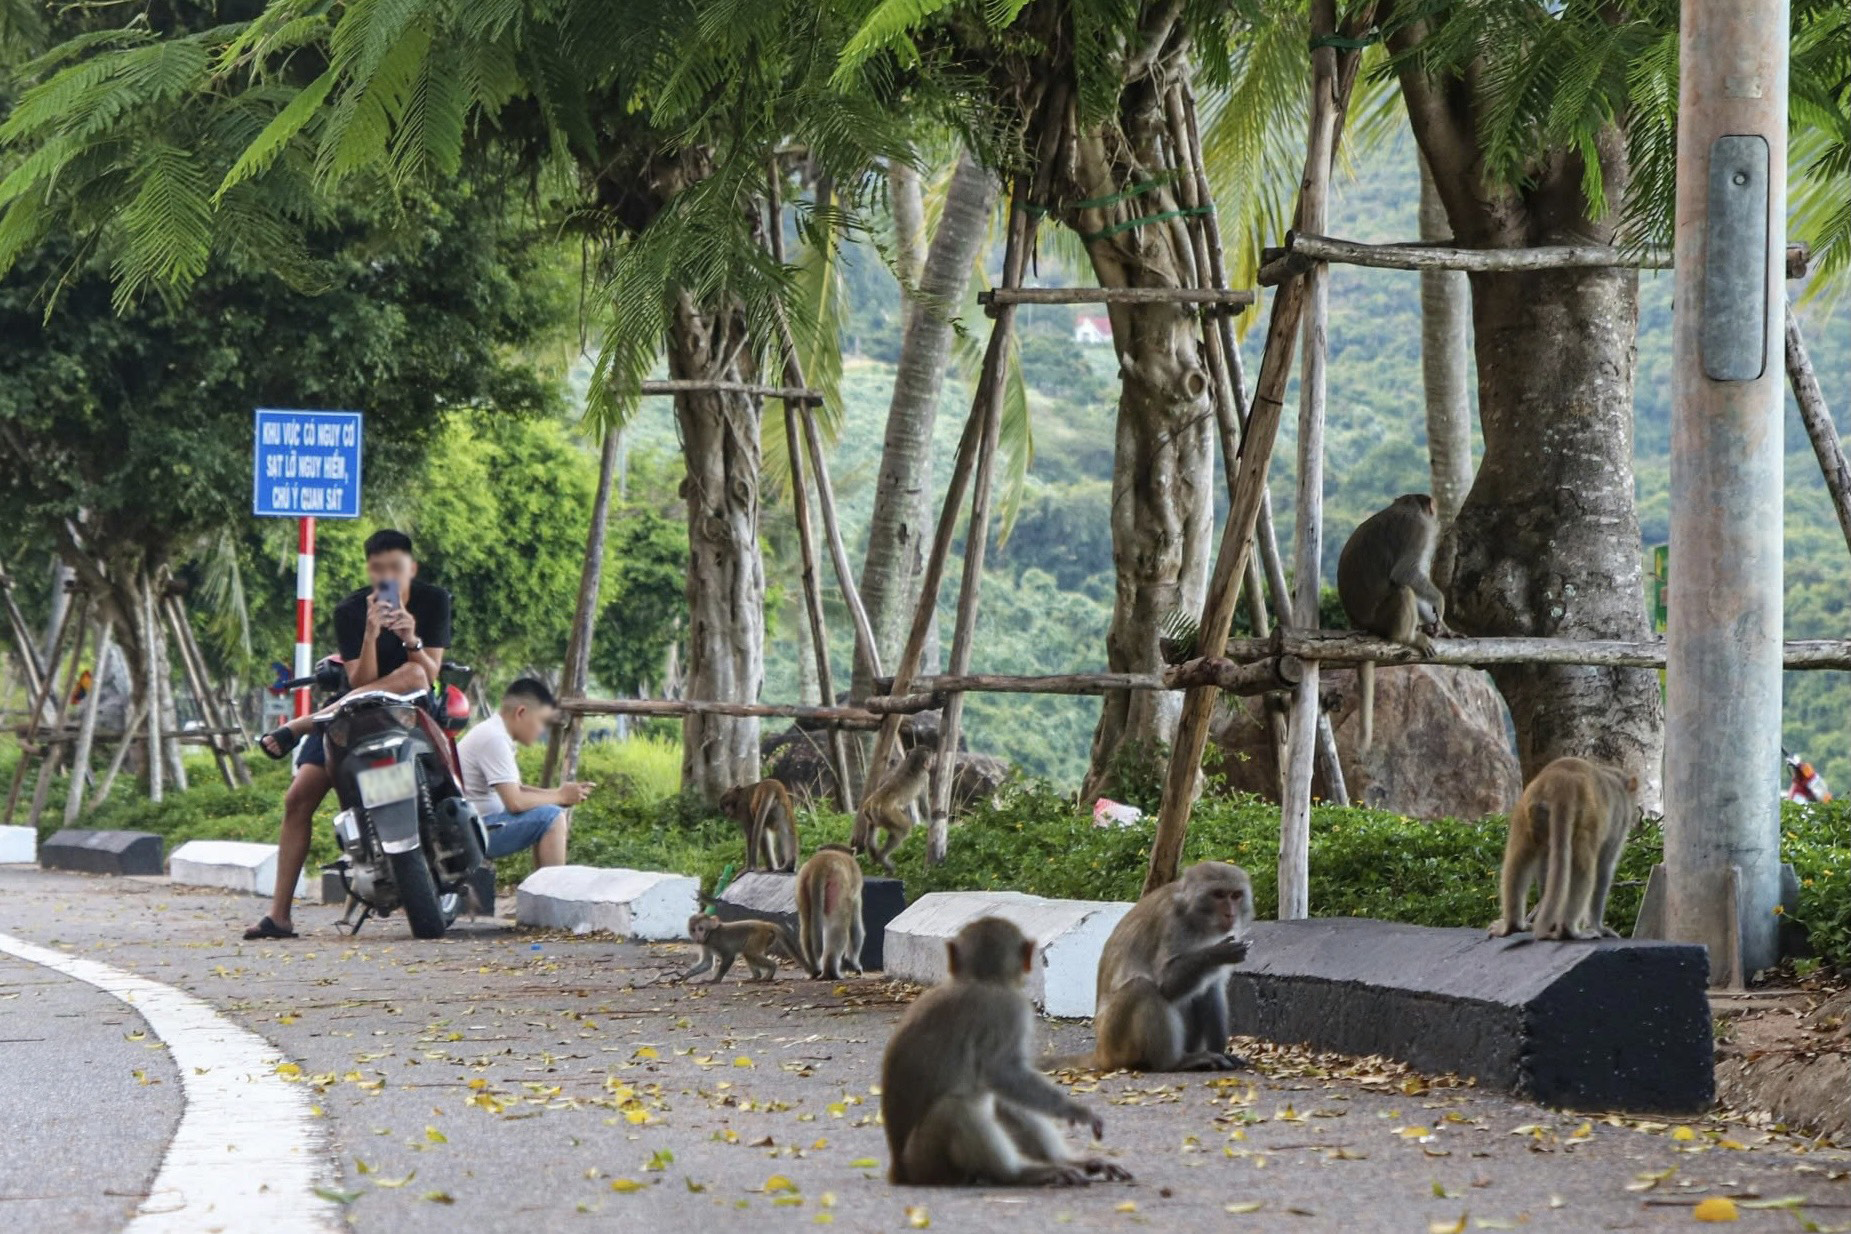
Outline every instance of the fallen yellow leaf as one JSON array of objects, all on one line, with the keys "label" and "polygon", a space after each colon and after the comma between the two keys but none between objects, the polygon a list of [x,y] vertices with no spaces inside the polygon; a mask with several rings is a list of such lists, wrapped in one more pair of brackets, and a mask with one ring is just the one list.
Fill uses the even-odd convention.
[{"label": "fallen yellow leaf", "polygon": [[1692,1210],[1693,1219],[1700,1222],[1733,1222],[1740,1219],[1736,1204],[1728,1197],[1708,1197],[1698,1203]]},{"label": "fallen yellow leaf", "polygon": [[1696,1132],[1689,1126],[1681,1125],[1672,1130],[1671,1137],[1674,1141],[1683,1142],[1694,1141],[1697,1137]]},{"label": "fallen yellow leaf", "polygon": [[849,1164],[851,1168],[862,1169],[871,1169],[878,1168],[879,1163],[876,1158],[867,1157],[852,1160]]},{"label": "fallen yellow leaf", "polygon": [[447,1143],[447,1136],[438,1129],[432,1126],[427,1125],[425,1129],[425,1136],[427,1141],[431,1143]]},{"label": "fallen yellow leaf", "polygon": [[287,1061],[278,1064],[275,1069],[277,1074],[287,1078],[294,1078],[302,1076],[302,1068],[296,1063]]},{"label": "fallen yellow leaf", "polygon": [[1248,1214],[1260,1211],[1263,1206],[1264,1201],[1243,1201],[1225,1204],[1224,1211],[1231,1214]]},{"label": "fallen yellow leaf", "polygon": [[1468,1223],[1468,1215],[1463,1213],[1455,1222],[1437,1221],[1430,1222],[1428,1228],[1428,1234],[1464,1234]]},{"label": "fallen yellow leaf", "polygon": [[375,1186],[391,1189],[402,1188],[415,1178],[417,1171],[413,1171],[403,1178],[393,1179],[379,1178],[375,1179]]},{"label": "fallen yellow leaf", "polygon": [[638,1048],[634,1053],[633,1057],[639,1059],[649,1060],[660,1059],[659,1051],[653,1047],[647,1046]]},{"label": "fallen yellow leaf", "polygon": [[768,1178],[762,1188],[767,1194],[775,1194],[781,1192],[793,1192],[797,1190],[795,1183],[788,1177],[780,1174],[776,1174]]},{"label": "fallen yellow leaf", "polygon": [[610,1187],[612,1191],[624,1194],[628,1194],[640,1191],[644,1188],[644,1184],[635,1180],[626,1178],[621,1178],[612,1180]]},{"label": "fallen yellow leaf", "polygon": [[922,1229],[929,1228],[931,1223],[927,1210],[922,1206],[906,1206],[903,1211],[908,1229]]},{"label": "fallen yellow leaf", "polygon": [[1115,1206],[1115,1211],[1123,1213],[1134,1213],[1138,1211],[1137,1204],[1133,1201],[1128,1200],[1122,1202]]},{"label": "fallen yellow leaf", "polygon": [[741,1055],[734,1058],[732,1065],[737,1068],[749,1068],[754,1066],[753,1060],[748,1056]]}]

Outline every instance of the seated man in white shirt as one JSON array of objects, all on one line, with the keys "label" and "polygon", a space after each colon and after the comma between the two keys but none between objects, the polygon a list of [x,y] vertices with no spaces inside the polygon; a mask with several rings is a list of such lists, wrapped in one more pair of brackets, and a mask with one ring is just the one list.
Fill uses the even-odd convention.
[{"label": "seated man in white shirt", "polygon": [[534,847],[536,868],[565,863],[570,816],[566,808],[584,801],[595,786],[592,782],[568,782],[550,790],[522,784],[516,760],[515,745],[531,745],[545,733],[556,711],[556,700],[543,682],[528,677],[515,680],[505,691],[497,715],[472,727],[458,743],[464,791],[489,831],[487,856],[493,860]]}]

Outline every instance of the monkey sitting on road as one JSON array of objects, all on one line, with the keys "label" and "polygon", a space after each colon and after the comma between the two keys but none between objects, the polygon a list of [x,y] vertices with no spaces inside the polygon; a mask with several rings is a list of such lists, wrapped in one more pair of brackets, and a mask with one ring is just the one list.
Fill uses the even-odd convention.
[{"label": "monkey sitting on road", "polygon": [[[1511,815],[1500,881],[1500,918],[1488,928],[1490,937],[1503,937],[1529,928],[1538,940],[1586,940],[1620,936],[1603,922],[1615,870],[1638,812],[1633,798],[1639,780],[1614,768],[1574,757],[1561,757],[1548,764],[1525,788]],[[1529,888],[1540,875],[1543,889],[1533,916],[1525,917]]]},{"label": "monkey sitting on road", "polygon": [[702,945],[702,957],[699,963],[679,974],[676,980],[687,980],[711,969],[717,957],[720,965],[707,984],[717,984],[723,979],[735,960],[743,956],[757,981],[773,981],[777,966],[772,956],[775,951],[798,963],[803,963],[796,941],[785,926],[762,921],[722,922],[711,914],[697,913],[690,917],[688,929],[691,940]]},{"label": "monkey sitting on road", "polygon": [[799,852],[793,804],[788,789],[778,780],[767,778],[752,785],[732,787],[722,794],[717,808],[741,826],[746,842],[746,870],[764,869],[785,872],[797,869]]},{"label": "monkey sitting on road", "polygon": [[1101,1158],[1071,1156],[1060,1124],[1089,1126],[1095,1139],[1103,1134],[1103,1119],[1031,1068],[1029,1056],[1034,1014],[1021,988],[1036,948],[1011,922],[989,916],[969,923],[947,944],[950,982],[925,992],[908,1010],[885,1049],[881,1083],[882,1118],[890,1151],[889,1182],[918,1185],[1079,1185],[1098,1179],[1130,1179],[1130,1173]]},{"label": "monkey sitting on road", "polygon": [[843,845],[822,845],[797,873],[796,897],[799,920],[798,940],[803,964],[812,976],[834,980],[851,968],[858,976],[862,971],[859,959],[866,938],[862,907],[864,877],[853,853]]},{"label": "monkey sitting on road", "polygon": [[[1337,578],[1340,601],[1352,626],[1431,654],[1433,644],[1421,627],[1430,625],[1437,634],[1448,634],[1444,622],[1444,596],[1428,577],[1440,529],[1432,498],[1425,494],[1404,494],[1359,525],[1346,542],[1339,556]],[[1361,749],[1366,752],[1373,742],[1374,662],[1365,660],[1358,665],[1361,694]]]},{"label": "monkey sitting on road", "polygon": [[1159,1072],[1230,1070],[1247,1064],[1228,1052],[1229,1020],[1226,989],[1229,969],[1246,957],[1249,944],[1241,937],[1253,920],[1251,880],[1243,869],[1226,863],[1206,861],[1189,868],[1178,881],[1146,894],[1116,925],[1102,952],[1098,970],[1094,1053],[1079,1058],[1046,1060],[1044,1066]]},{"label": "monkey sitting on road", "polygon": [[[913,805],[926,784],[935,762],[933,751],[916,744],[900,763],[868,794],[857,813],[854,830],[861,848],[871,847],[874,857],[890,876],[894,871],[891,854],[904,840],[915,824]],[[877,841],[874,833],[877,828],[885,833]]]}]

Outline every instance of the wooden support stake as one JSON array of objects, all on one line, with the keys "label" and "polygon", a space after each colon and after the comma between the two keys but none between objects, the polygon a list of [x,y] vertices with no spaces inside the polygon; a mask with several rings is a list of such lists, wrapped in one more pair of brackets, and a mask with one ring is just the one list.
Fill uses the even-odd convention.
[{"label": "wooden support stake", "polygon": [[789,718],[826,724],[840,723],[850,728],[873,729],[881,723],[884,717],[868,710],[852,707],[819,706],[804,704],[774,704],[672,699],[606,699],[569,697],[560,699],[559,708],[563,713],[579,715],[629,715],[651,717],[680,717],[692,714],[766,718]]},{"label": "wooden support stake", "polygon": [[225,727],[210,696],[203,665],[194,664],[189,643],[181,636],[187,620],[177,596],[162,597],[160,607],[174,644],[179,648],[183,676],[199,708],[208,746],[227,788],[236,789],[241,784],[237,771],[232,764],[229,751],[223,745],[219,734]]},{"label": "wooden support stake", "polygon": [[[596,625],[609,514],[621,442],[621,430],[607,429],[601,444],[599,473],[587,535],[572,627],[567,641],[565,670],[559,694],[574,697],[584,695],[589,675],[589,658]],[[551,788],[575,776],[583,729],[576,716],[567,718],[564,725],[555,723],[549,733],[541,783]]]},{"label": "wooden support stake", "polygon": [[206,721],[214,736],[222,739],[235,776],[233,787],[251,785],[252,777],[243,752],[252,744],[235,703],[215,690],[203,651],[194,635],[182,597],[176,594],[170,597],[173,613],[173,624],[184,655],[190,660],[192,671],[201,685],[196,688],[207,712]]},{"label": "wooden support stake", "polygon": [[64,683],[56,701],[52,729],[54,736],[49,742],[41,760],[33,797],[27,817],[26,826],[37,828],[48,800],[50,786],[62,762],[67,749],[64,732],[70,701],[81,672],[81,662],[86,643],[90,604],[87,596],[83,596],[73,607],[75,613],[68,619],[73,621],[76,634]]},{"label": "wooden support stake", "polygon": [[[50,694],[56,687],[57,666],[62,658],[65,638],[71,629],[69,605],[61,612],[56,629],[52,632],[50,657],[37,690],[31,694],[32,708],[22,736],[20,754],[9,789],[4,810],[0,815],[0,823],[11,825],[31,759],[28,749],[38,734],[46,707],[50,701]],[[25,645],[30,643],[29,634]]]},{"label": "wooden support stake", "polygon": [[107,801],[119,772],[139,732],[143,729],[148,710],[145,698],[142,703],[135,706],[106,772],[98,787],[91,809],[100,810]]},{"label": "wooden support stake", "polygon": [[801,416],[809,460],[815,476],[819,508],[842,596],[856,631],[857,655],[868,667],[870,677],[882,674],[878,648],[867,611],[861,598],[840,528],[834,494],[819,428],[812,408],[806,404],[793,404]]},{"label": "wooden support stake", "polygon": [[[783,412],[791,494],[800,551],[801,581],[822,702],[832,706],[836,700],[817,562],[815,539],[810,519],[803,449],[800,440],[797,403],[787,401]],[[829,732],[830,760],[836,781],[836,801],[842,811],[853,814],[855,806],[846,738],[839,728]],[[769,246],[774,262],[784,266],[783,217],[779,177],[775,163],[768,178]],[[786,379],[794,388],[807,386],[791,329],[779,304],[777,316]]]},{"label": "wooden support stake", "polygon": [[822,403],[823,399],[821,392],[801,387],[779,386],[736,381],[697,379],[672,379],[641,382],[639,393],[645,396],[658,396],[710,392],[739,393],[796,402]]},{"label": "wooden support stake", "polygon": [[1121,287],[1111,288],[1089,287],[1055,288],[1001,286],[978,294],[978,300],[993,316],[1003,308],[1018,305],[1119,304],[1177,303],[1207,305],[1238,312],[1252,306],[1257,298],[1253,291],[1211,287]]},{"label": "wooden support stake", "polygon": [[149,704],[147,715],[147,740],[149,795],[151,802],[160,803],[164,797],[165,759],[166,752],[162,737],[162,711],[164,695],[160,678],[161,660],[158,650],[158,625],[155,619],[153,594],[159,584],[150,576],[143,591],[139,615],[144,637],[145,661],[145,691]]},{"label": "wooden support stake", "polygon": [[[1265,479],[1283,410],[1283,399],[1306,297],[1302,279],[1284,284],[1276,293],[1253,406],[1241,448],[1239,484],[1218,551],[1198,637],[1198,647],[1205,656],[1220,656],[1226,647],[1265,488]],[[1176,877],[1217,691],[1203,687],[1187,694],[1172,748],[1144,890],[1156,890]],[[1335,102],[1339,115],[1332,127],[1333,143],[1360,63],[1358,54],[1350,51],[1339,58],[1334,90],[1313,95],[1313,111]],[[1364,31],[1373,22],[1375,3],[1365,3],[1351,20],[1345,33]],[[1305,179],[1318,174],[1320,164],[1315,150],[1307,152]],[[1333,0],[1318,0],[1317,14],[1329,16]]]},{"label": "wooden support stake", "polygon": [[77,823],[88,786],[91,758],[100,706],[105,665],[113,646],[113,626],[106,616],[99,620],[92,687],[84,703],[75,752],[72,759],[71,776],[63,814],[63,825],[70,828]]},{"label": "wooden support stake", "polygon": [[1785,361],[1789,380],[1807,432],[1822,470],[1847,547],[1851,547],[1851,470],[1822,391],[1811,364],[1796,315],[1789,304],[1785,314]]},{"label": "wooden support stake", "polygon": [[12,579],[4,564],[0,564],[0,600],[4,605],[9,625],[26,679],[28,696],[36,695],[40,691],[45,673],[39,654],[39,650],[14,596]]}]

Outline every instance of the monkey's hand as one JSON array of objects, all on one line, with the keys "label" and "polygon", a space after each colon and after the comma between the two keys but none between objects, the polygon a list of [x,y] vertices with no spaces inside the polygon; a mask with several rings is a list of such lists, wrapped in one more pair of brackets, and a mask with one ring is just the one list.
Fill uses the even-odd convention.
[{"label": "monkey's hand", "polygon": [[1250,949],[1250,942],[1244,939],[1230,938],[1214,945],[1211,951],[1212,958],[1222,963],[1235,964],[1244,961]]},{"label": "monkey's hand", "polygon": [[1088,1127],[1095,1141],[1102,1139],[1104,1126],[1103,1117],[1089,1108],[1076,1103],[1068,1113],[1067,1120],[1074,1125]]}]

